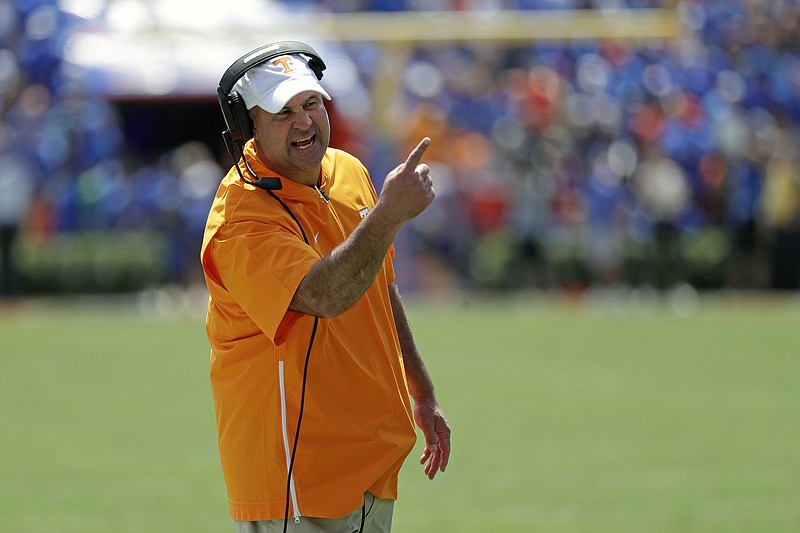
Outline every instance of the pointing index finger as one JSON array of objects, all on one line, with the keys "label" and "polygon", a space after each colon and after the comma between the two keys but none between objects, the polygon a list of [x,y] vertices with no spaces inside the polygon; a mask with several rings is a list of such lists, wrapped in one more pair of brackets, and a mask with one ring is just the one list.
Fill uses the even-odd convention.
[{"label": "pointing index finger", "polygon": [[420,142],[411,152],[406,160],[406,164],[410,166],[411,168],[415,168],[420,162],[424,154],[431,141],[429,137],[424,137]]}]

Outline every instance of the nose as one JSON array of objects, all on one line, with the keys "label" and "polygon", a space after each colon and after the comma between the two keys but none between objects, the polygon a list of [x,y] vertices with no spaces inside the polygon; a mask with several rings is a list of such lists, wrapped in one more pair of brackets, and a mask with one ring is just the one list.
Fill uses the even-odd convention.
[{"label": "nose", "polygon": [[295,126],[300,129],[307,129],[313,122],[310,111],[302,108],[296,112],[295,117]]}]

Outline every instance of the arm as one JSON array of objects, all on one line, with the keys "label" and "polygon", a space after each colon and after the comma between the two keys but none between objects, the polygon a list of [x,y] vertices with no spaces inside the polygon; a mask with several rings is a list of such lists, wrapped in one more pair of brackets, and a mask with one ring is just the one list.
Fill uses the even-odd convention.
[{"label": "arm", "polygon": [[427,166],[419,163],[431,140],[424,138],[404,162],[387,175],[379,200],[370,213],[344,241],[314,265],[298,287],[290,306],[292,310],[316,316],[329,317],[337,316],[353,306],[372,284],[397,233],[403,224],[415,217],[431,204],[435,195]]},{"label": "arm", "polygon": [[429,479],[433,479],[439,470],[444,472],[449,460],[451,430],[443,412],[437,401],[432,381],[414,341],[410,326],[396,285],[392,284],[389,288],[389,294],[402,351],[405,371],[410,393],[414,401],[414,414],[416,422],[423,432],[426,444],[419,463],[425,465],[424,470]]}]

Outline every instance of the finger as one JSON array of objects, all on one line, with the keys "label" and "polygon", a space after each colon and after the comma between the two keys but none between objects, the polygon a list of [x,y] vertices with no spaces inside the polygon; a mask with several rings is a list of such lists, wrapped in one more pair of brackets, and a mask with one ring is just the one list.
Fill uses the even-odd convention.
[{"label": "finger", "polygon": [[425,441],[425,448],[423,453],[423,457],[427,458],[438,450],[436,430],[436,424],[434,418],[427,416],[420,416],[416,423],[422,431]]},{"label": "finger", "polygon": [[441,457],[440,452],[435,452],[437,453],[432,454],[431,459],[425,469],[425,472],[429,479],[433,480],[439,470]]},{"label": "finger", "polygon": [[435,452],[431,457],[431,461],[428,465],[427,472],[428,477],[432,480],[435,476],[438,471],[440,464],[441,456],[439,452]]},{"label": "finger", "polygon": [[424,137],[420,142],[412,151],[409,155],[405,163],[412,168],[414,168],[419,164],[421,160],[423,155],[430,143],[430,138]]},{"label": "finger", "polygon": [[424,467],[424,472],[426,476],[430,478],[432,472],[435,472],[435,469],[432,468],[433,458],[434,457],[432,454],[430,462],[427,463]]},{"label": "finger", "polygon": [[426,469],[425,473],[429,480],[433,480],[435,477],[437,470],[430,465]]},{"label": "finger", "polygon": [[426,443],[423,453],[420,459],[420,464],[424,463],[428,459],[434,454],[438,452],[438,447],[435,443],[431,444]]},{"label": "finger", "polygon": [[425,463],[431,455],[431,451],[426,447],[423,452],[422,456],[421,456],[419,461],[421,465]]},{"label": "finger", "polygon": [[420,459],[420,464],[424,465],[423,470],[424,474],[431,479],[433,479],[432,475],[435,475],[439,464],[439,452],[438,447],[435,445],[426,445],[423,454]]},{"label": "finger", "polygon": [[440,469],[443,473],[446,468],[449,461],[450,452],[450,448],[449,439],[440,441],[441,460]]}]

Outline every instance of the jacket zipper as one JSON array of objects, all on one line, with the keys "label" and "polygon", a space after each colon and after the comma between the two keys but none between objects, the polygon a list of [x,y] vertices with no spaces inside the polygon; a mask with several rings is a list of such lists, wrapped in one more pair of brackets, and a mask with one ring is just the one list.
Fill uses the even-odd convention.
[{"label": "jacket zipper", "polygon": [[327,196],[325,192],[316,185],[315,184],[314,188],[320,195],[326,203],[327,205],[330,201],[329,197]]},{"label": "jacket zipper", "polygon": [[319,186],[315,185],[313,188],[318,192],[321,198],[325,201],[326,205],[329,205],[332,213],[337,222],[340,232],[344,240],[347,236],[347,233],[345,232],[340,219],[336,210],[330,203],[330,199],[328,196]]},{"label": "jacket zipper", "polygon": [[[286,407],[285,380],[284,379],[284,361],[278,361],[280,395],[281,407],[281,419],[282,433],[286,458],[287,476],[291,467],[291,457],[288,438],[288,433]],[[289,483],[295,523],[299,523],[301,514],[298,506],[293,474],[292,473]]]}]

